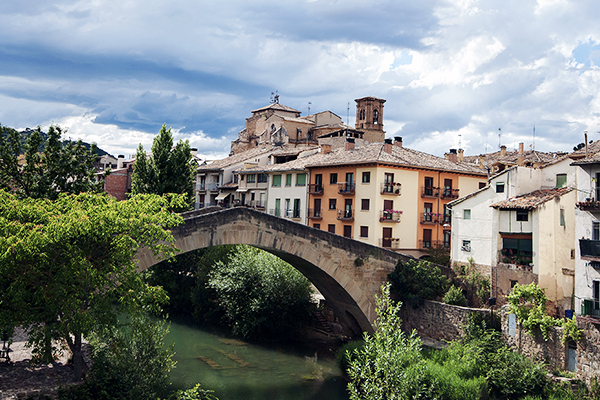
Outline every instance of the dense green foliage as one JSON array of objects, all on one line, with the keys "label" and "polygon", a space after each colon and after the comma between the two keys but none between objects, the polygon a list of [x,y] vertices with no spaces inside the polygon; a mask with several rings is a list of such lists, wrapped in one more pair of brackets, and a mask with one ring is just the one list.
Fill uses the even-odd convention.
[{"label": "dense green foliage", "polygon": [[399,260],[394,271],[387,276],[392,285],[393,292],[397,294],[400,301],[410,304],[415,304],[420,299],[433,300],[444,295],[448,288],[448,279],[442,274],[440,268],[422,260],[419,261],[411,259],[405,263]]},{"label": "dense green foliage", "polygon": [[456,285],[464,289],[464,291],[468,306],[478,308],[485,307],[490,294],[490,283],[489,279],[483,276],[476,268],[473,258],[469,258],[469,264],[465,265],[455,265],[453,268],[456,274],[454,281]]},{"label": "dense green foliage", "polygon": [[454,285],[453,284],[443,298],[443,302],[447,304],[461,306],[467,306],[467,301],[463,293],[462,289]]},{"label": "dense green foliage", "polygon": [[349,358],[348,376],[352,379],[348,389],[352,400],[393,399],[486,399],[516,399],[528,395],[542,395],[547,386],[546,373],[542,365],[533,362],[521,354],[514,352],[504,343],[501,333],[487,329],[484,319],[471,317],[465,330],[468,334],[460,341],[452,342],[448,348],[438,351],[422,352],[420,339],[414,334],[408,336],[401,331],[398,313],[400,304],[393,304],[389,296],[389,287],[384,287],[382,296],[377,298],[377,318],[373,335],[365,335],[363,347],[357,350]]},{"label": "dense green foliage", "polygon": [[188,203],[188,209],[192,207],[194,200],[194,192],[193,183],[195,176],[195,166],[188,141],[179,141],[173,148],[173,137],[170,129],[163,125],[158,135],[153,142],[151,156],[147,156],[141,143],[138,147],[132,177],[132,194],[139,194],[145,193],[162,195],[169,193],[186,194]]},{"label": "dense green foliage", "polygon": [[99,326],[110,327],[117,323],[118,310],[115,304],[131,308],[147,307],[165,301],[166,297],[161,289],[144,284],[137,272],[134,258],[139,247],[146,246],[153,250],[157,256],[174,254],[173,237],[166,228],[181,223],[181,217],[171,212],[172,207],[180,206],[182,199],[174,197],[169,199],[153,195],[137,196],[130,200],[119,202],[110,196],[96,194],[62,195],[55,201],[27,198],[21,200],[6,191],[0,191],[0,326],[22,326],[27,332],[36,358],[48,362],[58,349],[51,347],[56,343],[67,343],[73,354],[76,375],[81,376],[81,340]]},{"label": "dense green foliage", "polygon": [[551,317],[547,312],[546,305],[549,300],[545,294],[544,289],[539,287],[534,283],[527,285],[516,285],[508,296],[508,300],[510,307],[510,312],[516,315],[517,320],[526,331],[531,334],[535,334],[536,330],[540,331],[545,340],[549,339],[548,331],[554,326],[561,326],[564,328],[562,341],[565,342],[569,338],[576,340],[580,339],[582,332],[577,326],[575,317],[571,320],[565,320]]},{"label": "dense green foliage", "polygon": [[215,291],[219,307],[224,310],[226,320],[235,335],[257,339],[275,338],[301,327],[310,315],[312,287],[307,279],[290,265],[272,254],[247,246],[239,246],[226,263],[218,261],[209,276],[208,287]]},{"label": "dense green foliage", "polygon": [[[20,199],[24,197],[57,199],[60,193],[78,194],[84,192],[100,192],[104,189],[102,180],[97,182],[95,169],[93,165],[97,158],[95,143],[88,150],[81,142],[61,141],[62,129],[58,126],[52,125],[49,129],[43,152],[38,152],[43,143],[40,128],[34,130],[23,146],[19,133],[14,130],[0,126],[0,189],[13,190]],[[19,157],[24,153],[24,158]]]},{"label": "dense green foliage", "polygon": [[437,244],[432,246],[427,249],[427,261],[432,263],[449,267],[450,265],[450,253],[448,249],[442,245]]}]

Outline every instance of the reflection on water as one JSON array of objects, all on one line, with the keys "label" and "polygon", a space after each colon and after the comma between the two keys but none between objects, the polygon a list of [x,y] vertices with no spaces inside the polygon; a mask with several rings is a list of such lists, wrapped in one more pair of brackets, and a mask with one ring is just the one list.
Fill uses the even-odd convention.
[{"label": "reflection on water", "polygon": [[187,388],[199,382],[204,389],[212,389],[220,400],[250,400],[257,399],[298,400],[305,399],[348,400],[345,383],[337,366],[333,360],[316,359],[313,352],[312,356],[293,355],[279,350],[256,346],[234,339],[228,339],[182,324],[172,322],[170,332],[166,338],[166,343],[175,343],[175,348],[177,365],[171,374],[175,388]]}]

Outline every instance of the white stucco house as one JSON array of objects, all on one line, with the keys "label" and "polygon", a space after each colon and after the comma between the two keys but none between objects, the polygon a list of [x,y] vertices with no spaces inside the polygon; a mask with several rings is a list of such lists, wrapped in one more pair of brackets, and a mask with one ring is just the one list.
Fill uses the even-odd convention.
[{"label": "white stucco house", "polygon": [[452,231],[451,254],[452,263],[467,264],[471,258],[480,272],[490,277],[492,284],[492,294],[501,304],[514,285],[535,282],[546,289],[546,293],[553,302],[556,314],[561,314],[567,309],[572,309],[575,262],[575,237],[576,167],[570,165],[572,160],[563,158],[542,168],[514,166],[490,178],[488,186],[450,203],[452,210]]}]

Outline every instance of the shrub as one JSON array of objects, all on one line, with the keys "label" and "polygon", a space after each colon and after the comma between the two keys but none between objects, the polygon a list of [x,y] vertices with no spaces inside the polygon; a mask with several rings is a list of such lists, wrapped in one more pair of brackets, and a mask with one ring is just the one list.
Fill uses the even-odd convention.
[{"label": "shrub", "polygon": [[411,259],[405,263],[399,260],[393,272],[387,276],[392,285],[392,289],[401,301],[411,303],[418,299],[434,300],[442,295],[446,292],[448,285],[448,279],[442,274],[440,269],[426,261],[419,261]]},{"label": "shrub", "polygon": [[443,301],[447,304],[461,306],[466,306],[467,302],[462,290],[456,286],[452,285],[448,292],[444,296]]},{"label": "shrub", "polygon": [[358,340],[349,342],[344,345],[338,350],[336,358],[336,362],[342,373],[346,373],[349,365],[355,359],[358,352],[360,350],[364,347],[364,342],[361,340]]}]

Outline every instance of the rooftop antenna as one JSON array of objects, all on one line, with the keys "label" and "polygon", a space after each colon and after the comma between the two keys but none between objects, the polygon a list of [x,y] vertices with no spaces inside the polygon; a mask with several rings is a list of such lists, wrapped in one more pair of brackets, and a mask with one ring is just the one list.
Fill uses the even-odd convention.
[{"label": "rooftop antenna", "polygon": [[460,149],[462,149],[462,134],[457,135],[459,136],[459,140],[458,147]]},{"label": "rooftop antenna", "polygon": [[534,122],[533,129],[533,138],[532,151],[535,151],[535,124]]},{"label": "rooftop antenna", "polygon": [[350,102],[348,102],[347,105],[347,121],[346,125],[349,126],[349,116]]},{"label": "rooftop antenna", "polygon": [[310,106],[313,104],[310,102],[308,102],[308,111],[307,115],[310,115]]},{"label": "rooftop antenna", "polygon": [[498,128],[498,137],[499,143],[498,147],[500,150],[501,144],[501,128]]},{"label": "rooftop antenna", "polygon": [[270,103],[273,104],[279,104],[279,97],[277,89],[275,92],[271,92],[271,96]]}]

